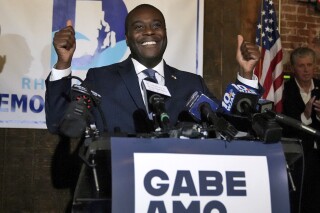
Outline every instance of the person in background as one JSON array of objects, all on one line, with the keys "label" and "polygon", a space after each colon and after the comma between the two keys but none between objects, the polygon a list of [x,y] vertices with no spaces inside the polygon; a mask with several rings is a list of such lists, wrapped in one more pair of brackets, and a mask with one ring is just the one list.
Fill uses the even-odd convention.
[{"label": "person in background", "polygon": [[[283,99],[283,114],[291,117],[301,122],[305,125],[309,126],[317,130],[320,130],[320,103],[319,99],[320,95],[320,80],[315,78],[316,62],[316,55],[314,51],[307,47],[301,47],[294,49],[290,56],[290,61],[293,73],[293,77],[284,84]],[[298,190],[294,194],[291,201],[292,203],[293,212],[299,212],[299,207],[302,213],[320,212],[320,204],[319,200],[320,194],[320,162],[318,138],[305,132],[294,129],[291,127],[284,126],[284,136],[289,137],[297,138],[301,140],[304,154],[304,165],[301,158],[295,165],[294,177]],[[301,199],[300,198],[301,181],[303,179]]]},{"label": "person in background", "polygon": [[[167,38],[165,18],[159,9],[149,4],[143,4],[138,6],[128,13],[125,22],[125,34],[127,44],[131,51],[131,55],[127,59],[122,62],[102,67],[89,69],[86,77],[85,82],[93,90],[102,96],[101,104],[100,105],[104,115],[107,126],[107,131],[111,132],[115,129],[128,133],[151,132],[155,130],[152,122],[148,116],[148,112],[142,92],[141,85],[141,81],[148,76],[143,71],[149,69],[155,70],[155,77],[160,85],[165,85],[171,94],[171,97],[166,100],[165,106],[173,126],[179,121],[188,120],[186,113],[182,112],[190,96],[196,91],[200,91],[214,99],[216,98],[210,93],[201,76],[187,72],[181,71],[166,64],[163,55],[167,46]],[[53,44],[58,56],[57,62],[46,80],[46,121],[48,129],[51,133],[55,133],[59,134],[59,125],[60,121],[67,109],[69,102],[66,97],[69,97],[71,85],[71,80],[62,78],[71,74],[71,62],[76,47],[75,32],[73,28],[69,22],[68,26],[62,29],[55,34]],[[259,86],[257,77],[253,75],[253,70],[260,57],[260,53],[258,47],[254,44],[244,41],[242,36],[238,35],[238,45],[236,58],[241,68],[237,77],[237,81],[257,90],[261,89]],[[95,118],[99,131],[105,130],[100,114],[95,114]]]}]

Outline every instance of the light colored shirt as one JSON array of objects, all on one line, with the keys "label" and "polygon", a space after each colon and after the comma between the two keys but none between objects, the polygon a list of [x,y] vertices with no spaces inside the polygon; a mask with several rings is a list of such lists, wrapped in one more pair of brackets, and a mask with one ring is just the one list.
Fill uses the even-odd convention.
[{"label": "light colored shirt", "polygon": [[[307,104],[308,100],[309,101],[311,97],[311,92],[314,88],[314,84],[312,80],[311,82],[311,86],[308,91],[309,92],[305,92],[300,86],[297,80],[295,79],[296,82],[299,88],[300,94],[302,98],[304,103]],[[301,116],[301,122],[306,125],[310,125],[312,123],[312,119],[311,116],[308,120],[304,114],[304,112],[302,112],[300,118]]]},{"label": "light colored shirt", "polygon": [[[142,87],[141,88],[141,83],[143,79],[147,77],[147,76],[144,72],[143,74],[143,70],[147,69],[147,68],[136,60],[132,58],[131,58],[133,62],[137,76],[138,76],[140,89],[143,99],[145,99]],[[55,81],[67,76],[71,74],[71,67],[68,68],[63,70],[58,70],[53,67],[49,79],[51,81]],[[160,60],[162,61],[152,69],[156,71],[155,75],[157,80],[160,85],[165,85],[164,72],[164,60]],[[252,80],[251,80],[241,77],[239,73],[237,73],[237,78],[240,82],[253,88],[259,89],[258,88],[258,79],[256,75],[253,75]]]},{"label": "light colored shirt", "polygon": [[239,73],[237,73],[237,78],[240,82],[253,88],[257,89],[259,88],[258,83],[258,78],[254,73],[251,80],[244,78],[242,76],[241,77]]}]

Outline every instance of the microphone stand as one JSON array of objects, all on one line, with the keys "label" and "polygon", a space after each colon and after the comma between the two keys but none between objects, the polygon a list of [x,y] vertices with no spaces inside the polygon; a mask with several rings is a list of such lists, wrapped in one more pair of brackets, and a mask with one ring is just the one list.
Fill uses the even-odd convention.
[{"label": "microphone stand", "polygon": [[[87,128],[86,132],[85,133],[85,139],[83,144],[80,148],[79,150],[79,154],[78,154],[80,158],[86,165],[92,169],[95,186],[97,192],[101,191],[100,190],[98,178],[96,168],[95,157],[96,151],[95,147],[94,149],[89,148],[89,152],[88,149],[92,143],[93,139],[94,138],[99,137],[99,133],[98,129],[92,128]],[[89,162],[89,157],[92,156],[91,162]]]},{"label": "microphone stand", "polygon": [[296,191],[296,187],[293,180],[290,169],[288,165],[288,163],[286,163],[286,167],[289,179],[291,186],[293,191]]}]

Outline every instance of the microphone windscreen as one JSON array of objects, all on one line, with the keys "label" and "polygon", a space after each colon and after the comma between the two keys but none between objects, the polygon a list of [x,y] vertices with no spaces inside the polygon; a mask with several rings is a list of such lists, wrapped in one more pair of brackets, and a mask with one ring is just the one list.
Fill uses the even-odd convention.
[{"label": "microphone windscreen", "polygon": [[219,104],[215,102],[204,94],[198,91],[197,91],[193,93],[187,102],[186,106],[188,111],[192,116],[194,118],[198,121],[201,121],[201,113],[200,106],[205,103],[209,104],[210,107],[213,112],[215,112],[218,110],[219,106]]},{"label": "microphone windscreen", "polygon": [[87,126],[87,121],[89,114],[89,112],[85,103],[81,100],[77,101],[75,101],[71,102],[69,106],[60,123],[59,128],[60,133],[61,133],[66,136],[72,138],[77,138],[81,137],[83,133],[84,133]]},{"label": "microphone windscreen", "polygon": [[[246,87],[246,86],[239,84],[229,84],[223,97],[222,104],[222,108],[224,113],[227,114],[236,114],[241,115],[251,113],[255,112],[255,108],[259,99],[259,95],[252,89]],[[252,112],[247,112],[250,111]]]}]

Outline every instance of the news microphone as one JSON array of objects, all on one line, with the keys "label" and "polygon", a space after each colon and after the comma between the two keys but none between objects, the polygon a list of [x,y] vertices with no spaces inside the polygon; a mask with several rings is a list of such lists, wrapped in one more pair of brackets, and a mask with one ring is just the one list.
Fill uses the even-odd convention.
[{"label": "news microphone", "polygon": [[170,118],[166,110],[165,105],[165,100],[167,97],[171,97],[171,95],[166,86],[161,85],[156,83],[154,79],[147,77],[142,82],[142,88],[145,96],[146,102],[147,100],[149,110],[154,114],[155,120],[165,132],[169,130],[171,127],[170,122]]},{"label": "news microphone", "polygon": [[80,98],[79,99],[71,102],[68,107],[61,121],[60,122],[59,129],[60,133],[61,133],[66,136],[72,138],[79,138],[85,131],[87,126],[90,119],[90,114],[87,103],[84,99]]},{"label": "news microphone", "polygon": [[273,110],[274,108],[274,102],[271,101],[266,99],[259,99],[256,107],[256,112],[259,113],[264,113],[268,110]]},{"label": "news microphone", "polygon": [[90,89],[86,86],[85,87],[83,82],[81,85],[76,84],[72,85],[72,93],[73,99],[78,99],[80,95],[81,96],[82,96],[86,99],[88,99],[88,104],[89,108],[99,105],[101,102],[101,95]]},{"label": "news microphone", "polygon": [[238,84],[229,84],[226,89],[225,93],[223,97],[222,106],[222,108],[225,114],[228,114],[243,115],[247,116],[251,114],[255,111],[255,108],[259,99],[260,94],[259,96],[253,89],[248,88],[244,85]]},{"label": "news microphone", "polygon": [[320,133],[318,130],[314,129],[313,128],[303,124],[303,123],[298,120],[295,119],[280,113],[277,113],[272,110],[274,105],[272,101],[262,99],[258,101],[258,105],[257,106],[258,112],[263,113],[267,113],[269,117],[270,116],[274,118],[275,118],[276,121],[286,125],[289,126],[293,127],[296,129],[301,130],[308,133],[318,137],[320,137]]},{"label": "news microphone", "polygon": [[78,138],[82,136],[86,129],[93,120],[93,117],[90,111],[93,107],[97,107],[97,108],[100,113],[103,123],[105,131],[107,128],[105,118],[102,111],[100,107],[101,97],[98,93],[90,89],[88,85],[86,85],[82,79],[76,76],[67,76],[68,79],[74,78],[80,81],[81,85],[75,84],[71,87],[71,100],[72,100],[60,122],[59,129],[60,133],[71,138]]},{"label": "news microphone", "polygon": [[195,91],[191,96],[187,102],[186,106],[188,110],[189,113],[194,117],[196,121],[203,121],[209,124],[209,125],[213,125],[215,128],[226,140],[231,141],[235,136],[238,132],[231,124],[222,117],[217,116],[216,112],[219,108],[219,104],[216,103],[211,99],[204,94],[198,91]]},{"label": "news microphone", "polygon": [[202,105],[207,104],[208,104],[211,111],[215,112],[218,110],[219,106],[219,104],[218,104],[208,97],[201,92],[196,91],[196,92],[193,93],[187,102],[186,106],[188,110],[189,114],[191,114],[199,123],[202,119],[201,111],[200,109]]},{"label": "news microphone", "polygon": [[278,113],[276,113],[268,109],[266,110],[269,115],[273,116],[276,120],[277,121],[284,124],[295,128],[299,130],[301,130],[305,132],[315,136],[320,137],[320,131],[317,130],[313,128],[303,124],[303,123],[298,120],[295,119],[285,115]]}]

